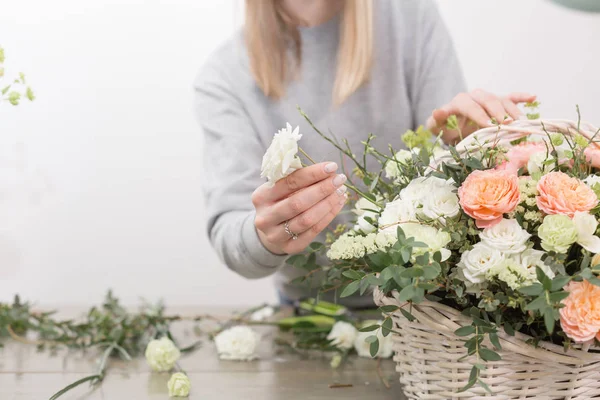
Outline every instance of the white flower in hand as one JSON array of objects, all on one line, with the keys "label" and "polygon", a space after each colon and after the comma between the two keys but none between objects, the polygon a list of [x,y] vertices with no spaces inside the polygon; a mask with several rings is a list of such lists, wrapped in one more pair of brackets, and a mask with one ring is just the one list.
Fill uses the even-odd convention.
[{"label": "white flower in hand", "polygon": [[593,253],[600,253],[600,237],[594,236],[598,225],[598,222],[594,216],[586,212],[576,212],[573,218],[573,222],[577,231],[577,243],[581,245],[585,249]]},{"label": "white flower in hand", "polygon": [[297,156],[298,150],[298,146],[297,142],[301,139],[302,135],[299,134],[299,126],[293,130],[289,122],[285,129],[281,129],[278,133],[275,134],[271,144],[263,157],[261,171],[261,177],[267,178],[270,185],[274,185],[274,183],[290,174],[296,170],[302,167],[300,159]]},{"label": "white flower in hand", "polygon": [[347,322],[341,321],[337,321],[333,326],[330,332],[326,338],[331,341],[331,344],[341,349],[348,349],[352,348],[353,344],[358,332],[355,327],[351,324]]},{"label": "white flower in hand", "polygon": [[517,254],[521,253],[527,249],[527,241],[531,236],[527,231],[520,226],[517,220],[513,219],[503,219],[502,221],[491,227],[486,228],[480,233],[481,241],[490,247],[498,250],[506,254]]},{"label": "white flower in hand", "polygon": [[236,326],[219,333],[214,339],[217,351],[221,359],[226,360],[237,360],[248,361],[256,358],[255,351],[259,341],[259,335],[249,327],[243,326]]},{"label": "white flower in hand", "polygon": [[189,378],[183,373],[179,372],[172,375],[168,382],[167,386],[168,386],[169,397],[185,397],[189,395],[191,384]]},{"label": "white flower in hand", "polygon": [[162,337],[160,340],[153,340],[148,343],[145,353],[145,356],[148,363],[153,370],[159,372],[164,372],[169,371],[173,368],[180,357],[180,351],[171,340],[166,337]]}]

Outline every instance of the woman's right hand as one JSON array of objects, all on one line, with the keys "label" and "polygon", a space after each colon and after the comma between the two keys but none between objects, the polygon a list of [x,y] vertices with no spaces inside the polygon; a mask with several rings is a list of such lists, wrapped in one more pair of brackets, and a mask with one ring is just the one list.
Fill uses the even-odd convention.
[{"label": "woman's right hand", "polygon": [[[255,226],[261,241],[268,250],[276,254],[292,254],[301,252],[310,244],[319,233],[329,225],[343,207],[347,198],[345,183],[347,177],[342,174],[336,175],[338,164],[331,162],[326,162],[299,169],[286,177],[280,180],[271,188],[266,184],[259,187],[252,195],[252,201],[256,210]],[[286,222],[289,231],[286,231]]]}]

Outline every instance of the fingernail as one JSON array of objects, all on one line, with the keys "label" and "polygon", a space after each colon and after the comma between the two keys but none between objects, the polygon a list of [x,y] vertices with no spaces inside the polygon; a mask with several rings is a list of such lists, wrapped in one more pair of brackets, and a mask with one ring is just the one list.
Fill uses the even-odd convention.
[{"label": "fingernail", "polygon": [[345,175],[343,174],[339,174],[333,179],[333,183],[335,187],[338,187],[342,185],[346,180],[347,179]]},{"label": "fingernail", "polygon": [[339,196],[343,196],[345,193],[347,189],[346,186],[341,186],[340,188],[336,189],[336,193],[337,192]]},{"label": "fingernail", "polygon": [[348,194],[346,193],[344,193],[342,199],[341,198],[340,203],[341,205],[345,204],[348,197]]},{"label": "fingernail", "polygon": [[338,169],[338,165],[336,163],[332,162],[325,165],[324,170],[326,173],[330,173],[334,172]]},{"label": "fingernail", "polygon": [[503,123],[505,124],[509,124],[515,121],[514,120],[512,117],[508,117],[504,119]]}]

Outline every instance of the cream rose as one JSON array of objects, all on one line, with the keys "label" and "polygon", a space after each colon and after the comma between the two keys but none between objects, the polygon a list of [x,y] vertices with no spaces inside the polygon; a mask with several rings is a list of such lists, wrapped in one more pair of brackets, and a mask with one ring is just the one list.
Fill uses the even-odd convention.
[{"label": "cream rose", "polygon": [[480,284],[486,282],[486,273],[491,269],[497,266],[505,260],[505,256],[498,250],[490,247],[485,244],[480,242],[475,245],[472,249],[463,253],[457,266],[464,280],[470,284]]},{"label": "cream rose", "polygon": [[447,218],[452,218],[457,216],[460,212],[459,198],[450,185],[443,187],[434,186],[428,195],[423,198],[421,212],[423,216],[429,219],[438,221],[445,224]]},{"label": "cream rose", "polygon": [[502,219],[500,222],[493,226],[484,229],[480,234],[481,242],[506,254],[517,254],[527,250],[527,242],[531,235],[519,225],[518,221],[514,219]]},{"label": "cream rose", "polygon": [[282,129],[274,135],[272,142],[263,157],[261,171],[261,177],[268,179],[268,183],[272,186],[276,182],[302,167],[300,159],[297,156],[298,150],[298,146],[297,142],[301,139],[302,135],[299,134],[299,126],[293,130],[289,122],[284,130]]}]

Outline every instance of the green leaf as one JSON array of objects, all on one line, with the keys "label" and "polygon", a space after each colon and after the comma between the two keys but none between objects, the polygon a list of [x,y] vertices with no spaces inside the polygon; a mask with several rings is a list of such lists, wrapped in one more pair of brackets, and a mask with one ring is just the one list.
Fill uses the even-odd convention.
[{"label": "green leaf", "polygon": [[304,255],[300,254],[295,254],[297,255],[293,255],[288,258],[287,257],[286,263],[300,268],[306,263],[306,258]]},{"label": "green leaf", "polygon": [[500,355],[496,352],[492,350],[485,348],[480,348],[479,350],[479,354],[481,358],[485,361],[497,361],[501,360],[501,359]]},{"label": "green leaf", "polygon": [[378,325],[369,325],[371,326],[364,327],[360,329],[359,328],[359,332],[369,332],[374,331],[380,328],[380,326]]},{"label": "green leaf", "polygon": [[408,286],[407,286],[401,290],[398,296],[398,301],[403,302],[410,300],[416,293],[416,289],[414,286],[410,285]]},{"label": "green leaf", "polygon": [[392,319],[388,317],[388,318],[385,319],[382,325],[382,335],[385,337],[387,337],[391,332],[393,328],[393,323]]},{"label": "green leaf", "polygon": [[553,333],[555,325],[554,313],[553,309],[549,308],[546,308],[544,312],[544,322],[548,333],[551,334]]},{"label": "green leaf", "polygon": [[555,292],[550,294],[549,296],[550,300],[554,303],[558,303],[565,299],[569,296],[569,293],[564,291],[560,291],[562,292]]},{"label": "green leaf", "polygon": [[497,333],[493,332],[494,333],[490,333],[489,336],[490,341],[494,346],[497,350],[501,350],[502,348],[500,343],[499,338]]},{"label": "green leaf", "polygon": [[542,284],[537,283],[532,284],[532,285],[519,288],[519,292],[526,295],[531,296],[538,296],[543,292],[543,288]]},{"label": "green leaf", "polygon": [[378,337],[376,335],[372,335],[365,338],[365,342],[370,343],[372,343],[378,341]]},{"label": "green leaf", "polygon": [[513,336],[515,335],[515,331],[513,327],[510,323],[506,322],[504,324],[504,329],[505,333],[509,335],[509,336]]},{"label": "green leaf", "polygon": [[470,325],[468,326],[464,326],[460,328],[459,328],[453,333],[455,334],[462,337],[464,336],[468,336],[475,333],[476,331],[475,327]]},{"label": "green leaf", "polygon": [[474,365],[471,370],[468,383],[464,387],[457,391],[460,393],[461,392],[465,392],[476,384],[478,379],[479,371]]},{"label": "green leaf", "polygon": [[360,289],[359,294],[362,296],[370,286],[369,281],[368,279],[364,279],[360,280],[359,287]]},{"label": "green leaf", "polygon": [[9,85],[5,87],[1,90],[1,94],[4,95],[10,90],[11,86],[12,85]]},{"label": "green leaf", "polygon": [[489,386],[482,380],[480,379],[478,379],[478,383],[482,388],[488,392],[488,393],[493,395],[493,393]]},{"label": "green leaf", "polygon": [[361,272],[354,270],[347,270],[343,272],[342,275],[350,279],[355,280],[359,280],[363,278],[364,274],[361,270]]},{"label": "green leaf", "polygon": [[402,272],[406,269],[404,267],[398,266],[391,266],[385,269],[388,270],[396,284],[402,287],[405,283],[404,279],[401,276]]},{"label": "green leaf", "polygon": [[391,313],[396,311],[401,308],[400,307],[393,305],[387,305],[383,306],[380,306],[378,310],[383,313]]},{"label": "green leaf", "polygon": [[544,289],[548,291],[552,290],[552,282],[551,280],[544,272],[539,266],[536,266],[536,272],[537,278],[540,283],[542,283]]},{"label": "green leaf", "polygon": [[412,322],[416,320],[416,319],[411,313],[407,311],[403,308],[400,308],[400,310],[403,315],[408,321]]},{"label": "green leaf", "polygon": [[372,357],[376,357],[379,349],[379,340],[378,339],[370,344],[370,353]]},{"label": "green leaf", "polygon": [[542,310],[546,308],[548,305],[545,296],[539,296],[525,307],[525,310],[534,310],[532,311],[538,310]]},{"label": "green leaf", "polygon": [[568,276],[556,276],[552,281],[552,285],[551,290],[553,291],[557,291],[561,289],[568,284],[572,277]]},{"label": "green leaf", "polygon": [[319,250],[323,248],[324,246],[324,244],[319,242],[313,242],[308,246],[313,250]]},{"label": "green leaf", "polygon": [[342,298],[350,296],[356,292],[359,288],[360,281],[354,281],[352,282],[351,282],[345,287],[340,296]]}]

